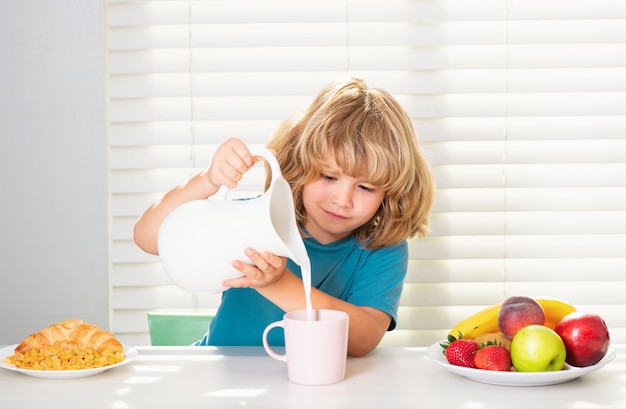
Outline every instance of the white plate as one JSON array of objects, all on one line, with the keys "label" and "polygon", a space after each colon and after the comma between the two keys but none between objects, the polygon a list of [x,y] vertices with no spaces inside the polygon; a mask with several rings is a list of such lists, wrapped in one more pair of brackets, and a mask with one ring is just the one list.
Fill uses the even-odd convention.
[{"label": "white plate", "polygon": [[18,344],[1,348],[0,349],[0,367],[6,369],[16,371],[32,377],[55,379],[65,379],[86,377],[98,374],[107,370],[127,364],[137,358],[138,354],[137,350],[132,347],[124,345],[124,349],[125,359],[114,364],[102,367],[77,370],[36,370],[24,369],[2,362],[6,357],[14,354],[14,351]]},{"label": "white plate", "polygon": [[538,386],[558,384],[570,381],[597,370],[603,367],[616,357],[616,352],[611,347],[603,359],[595,365],[581,368],[573,367],[566,364],[565,368],[559,371],[541,372],[509,372],[493,371],[462,367],[449,364],[442,352],[441,341],[430,346],[426,352],[430,360],[452,372],[478,382],[497,385],[514,386]]}]

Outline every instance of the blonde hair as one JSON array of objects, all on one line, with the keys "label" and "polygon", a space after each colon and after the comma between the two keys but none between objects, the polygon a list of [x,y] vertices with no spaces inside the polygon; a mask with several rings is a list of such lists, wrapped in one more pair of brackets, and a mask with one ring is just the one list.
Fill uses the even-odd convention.
[{"label": "blonde hair", "polygon": [[354,232],[363,247],[371,249],[389,246],[416,235],[425,236],[429,229],[429,215],[434,199],[434,182],[429,165],[418,145],[417,138],[411,119],[397,101],[387,91],[368,87],[362,79],[351,78],[346,81],[333,83],[324,88],[306,110],[287,119],[277,128],[267,147],[275,150],[283,175],[292,187],[298,222],[303,223],[306,219],[302,196],[303,186],[328,170],[324,168],[328,151],[334,153],[337,164],[345,174],[357,178],[366,177],[367,181],[386,193],[380,207],[373,218]]}]

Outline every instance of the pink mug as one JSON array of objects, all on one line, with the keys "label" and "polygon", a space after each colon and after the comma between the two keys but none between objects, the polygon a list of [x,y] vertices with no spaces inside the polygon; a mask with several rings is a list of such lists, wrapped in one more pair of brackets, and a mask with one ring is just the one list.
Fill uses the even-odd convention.
[{"label": "pink mug", "polygon": [[[313,311],[310,320],[305,309],[286,313],[281,321],[273,322],[266,327],[263,334],[263,344],[266,351],[272,358],[286,362],[289,380],[295,383],[311,385],[322,385],[340,382],[345,378],[345,371],[347,356],[348,326],[349,318],[348,313],[336,310],[318,309]],[[284,327],[285,345],[285,354],[276,353],[267,342],[267,335],[275,327]]]}]

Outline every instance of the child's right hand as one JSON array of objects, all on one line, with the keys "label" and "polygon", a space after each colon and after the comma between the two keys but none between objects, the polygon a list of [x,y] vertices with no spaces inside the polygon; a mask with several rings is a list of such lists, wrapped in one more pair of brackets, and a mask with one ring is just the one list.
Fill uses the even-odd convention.
[{"label": "child's right hand", "polygon": [[235,188],[245,172],[249,170],[257,161],[263,159],[254,156],[249,152],[248,148],[244,142],[236,138],[231,138],[218,147],[211,164],[209,168],[204,172],[210,183],[217,189],[223,185],[231,189]]}]

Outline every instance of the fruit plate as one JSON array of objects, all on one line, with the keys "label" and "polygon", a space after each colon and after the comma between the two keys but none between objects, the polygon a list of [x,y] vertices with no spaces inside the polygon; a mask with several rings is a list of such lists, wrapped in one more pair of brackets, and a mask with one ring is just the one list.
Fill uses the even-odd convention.
[{"label": "fruit plate", "polygon": [[430,346],[427,351],[428,358],[435,363],[454,373],[475,381],[494,385],[513,386],[542,386],[563,383],[573,380],[602,368],[616,357],[616,352],[611,348],[600,362],[591,366],[580,368],[570,366],[566,364],[564,369],[559,371],[543,372],[505,372],[493,371],[462,367],[449,364],[442,351],[440,344],[445,341],[441,341]]},{"label": "fruit plate", "polygon": [[1,348],[0,349],[0,368],[16,371],[29,376],[41,378],[56,379],[66,379],[87,377],[98,374],[113,368],[128,364],[137,358],[138,354],[137,350],[132,347],[124,345],[124,351],[125,359],[114,364],[102,367],[76,370],[37,370],[25,369],[9,364],[2,362],[6,357],[14,354],[14,350],[17,344]]}]

